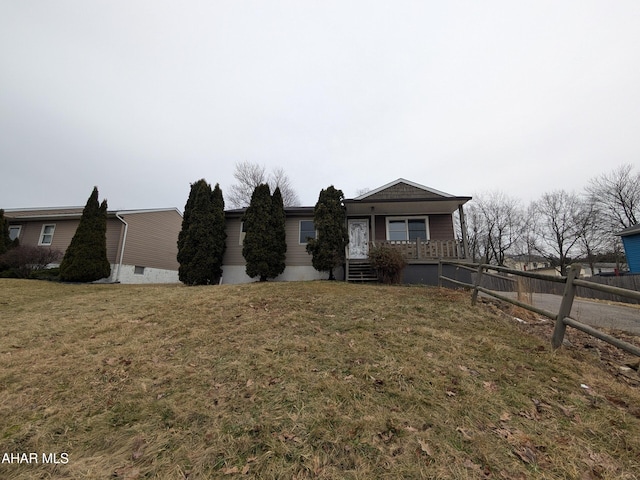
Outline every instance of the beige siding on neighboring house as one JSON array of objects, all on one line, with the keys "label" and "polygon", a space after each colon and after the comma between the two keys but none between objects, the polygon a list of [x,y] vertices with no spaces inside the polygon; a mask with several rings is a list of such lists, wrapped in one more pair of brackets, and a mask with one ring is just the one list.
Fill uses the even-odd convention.
[{"label": "beige siding on neighboring house", "polygon": [[175,210],[160,211],[119,212],[120,216],[126,221],[128,225],[125,242],[123,264],[170,270],[178,270],[179,266],[177,259],[177,241],[182,223],[182,216]]},{"label": "beige siding on neighboring house", "polygon": [[119,258],[119,252],[120,244],[124,227],[121,221],[117,219],[109,218],[107,220],[106,244],[107,248],[107,258],[111,264],[116,264]]},{"label": "beige siding on neighboring house", "polygon": [[[39,245],[42,229],[44,225],[55,225],[52,241],[50,248],[60,250],[63,254],[70,244],[79,224],[80,219],[63,219],[28,221],[15,219],[10,221],[10,225],[19,225],[22,227],[20,232],[19,241],[21,245],[35,246]],[[107,257],[110,263],[116,263],[120,233],[121,222],[113,219],[107,219]]]},{"label": "beige siding on neighboring house", "polygon": [[20,245],[31,246],[38,246],[40,241],[43,225],[55,225],[51,245],[47,245],[52,249],[57,249],[64,253],[68,247],[79,223],[78,219],[73,220],[43,220],[24,222],[11,220],[9,225],[22,225],[19,239]]}]

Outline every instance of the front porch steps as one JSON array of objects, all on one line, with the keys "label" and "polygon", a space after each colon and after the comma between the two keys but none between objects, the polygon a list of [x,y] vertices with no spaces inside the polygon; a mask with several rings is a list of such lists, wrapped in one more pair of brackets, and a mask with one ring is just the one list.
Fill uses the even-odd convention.
[{"label": "front porch steps", "polygon": [[348,270],[347,281],[352,282],[377,282],[378,278],[376,273],[370,263],[366,262],[351,263],[351,261],[348,265]]}]

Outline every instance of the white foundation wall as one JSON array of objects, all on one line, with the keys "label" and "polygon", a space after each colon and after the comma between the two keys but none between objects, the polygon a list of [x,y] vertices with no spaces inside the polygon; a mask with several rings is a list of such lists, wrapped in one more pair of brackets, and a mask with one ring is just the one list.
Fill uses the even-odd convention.
[{"label": "white foundation wall", "polygon": [[[324,279],[328,279],[328,272],[320,272],[309,266],[287,266],[282,274],[274,279],[269,279],[269,281],[303,281]],[[246,275],[245,266],[232,265],[222,266],[223,272],[222,284],[233,284],[250,283],[259,280]]]},{"label": "white foundation wall", "polygon": [[180,283],[178,275],[178,271],[153,268],[149,267],[144,267],[144,272],[141,274],[135,274],[135,265],[111,265],[112,270],[111,281],[114,282],[119,282],[123,284],[167,283]]}]

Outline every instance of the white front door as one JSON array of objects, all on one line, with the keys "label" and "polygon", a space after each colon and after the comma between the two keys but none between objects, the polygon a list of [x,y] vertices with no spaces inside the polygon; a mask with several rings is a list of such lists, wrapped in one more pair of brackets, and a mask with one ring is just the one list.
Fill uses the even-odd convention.
[{"label": "white front door", "polygon": [[348,253],[349,259],[368,259],[369,231],[369,223],[368,219],[350,219],[348,222],[348,228],[349,238]]}]

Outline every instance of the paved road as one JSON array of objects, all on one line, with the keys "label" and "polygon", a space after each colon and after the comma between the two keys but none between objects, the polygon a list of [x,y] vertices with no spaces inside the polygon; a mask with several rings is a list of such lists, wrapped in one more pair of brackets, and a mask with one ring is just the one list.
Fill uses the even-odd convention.
[{"label": "paved road", "polygon": [[[627,307],[619,304],[609,304],[602,302],[591,301],[585,299],[575,298],[570,317],[582,322],[595,327],[616,329],[628,332],[634,334],[640,335],[640,306],[636,305]],[[562,297],[558,295],[533,293],[533,305],[537,307],[553,313],[557,313]],[[497,292],[498,293],[515,299],[517,294],[509,292]]]}]

